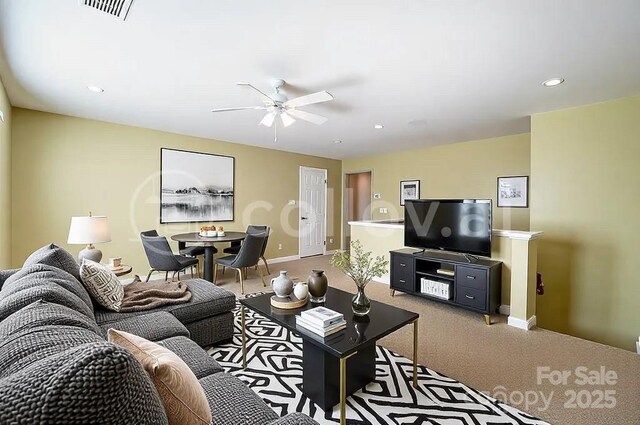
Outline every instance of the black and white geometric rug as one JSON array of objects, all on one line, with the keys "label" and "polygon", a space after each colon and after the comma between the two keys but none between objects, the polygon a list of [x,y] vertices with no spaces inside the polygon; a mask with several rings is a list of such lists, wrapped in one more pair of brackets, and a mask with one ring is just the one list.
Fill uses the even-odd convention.
[{"label": "black and white geometric rug", "polygon": [[[411,382],[413,362],[378,345],[376,363],[376,380],[347,398],[347,424],[475,424],[547,424],[542,421],[423,366],[418,366],[418,389],[413,388]],[[239,306],[234,311],[236,331],[232,342],[211,348],[208,353],[226,370],[242,380],[281,416],[291,412],[303,412],[322,424],[339,424],[339,409],[336,405],[332,411],[324,411],[302,394],[302,339],[291,332],[246,308],[247,350],[247,370],[241,368],[242,359]]]}]

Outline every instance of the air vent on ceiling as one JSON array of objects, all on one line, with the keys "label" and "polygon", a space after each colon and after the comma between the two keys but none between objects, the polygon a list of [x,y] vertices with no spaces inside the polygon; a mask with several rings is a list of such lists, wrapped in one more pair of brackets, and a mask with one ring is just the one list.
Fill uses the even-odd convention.
[{"label": "air vent on ceiling", "polygon": [[130,8],[134,0],[79,0],[80,5],[84,5],[119,18],[123,20],[126,20]]}]

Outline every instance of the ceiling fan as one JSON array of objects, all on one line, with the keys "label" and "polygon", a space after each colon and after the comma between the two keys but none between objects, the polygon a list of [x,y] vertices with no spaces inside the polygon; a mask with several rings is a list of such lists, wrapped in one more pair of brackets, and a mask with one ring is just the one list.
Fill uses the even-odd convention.
[{"label": "ceiling fan", "polygon": [[268,127],[274,127],[274,141],[277,141],[277,130],[276,117],[279,116],[284,127],[290,126],[298,119],[320,125],[326,122],[327,118],[319,115],[296,109],[299,107],[333,100],[333,96],[326,91],[322,91],[290,99],[284,94],[279,91],[286,82],[281,79],[272,80],[272,86],[275,92],[270,95],[268,95],[249,83],[245,82],[236,83],[242,86],[247,86],[254,90],[261,95],[264,105],[258,106],[239,107],[227,108],[213,109],[212,112],[223,112],[243,110],[267,110],[266,114],[258,124]]}]

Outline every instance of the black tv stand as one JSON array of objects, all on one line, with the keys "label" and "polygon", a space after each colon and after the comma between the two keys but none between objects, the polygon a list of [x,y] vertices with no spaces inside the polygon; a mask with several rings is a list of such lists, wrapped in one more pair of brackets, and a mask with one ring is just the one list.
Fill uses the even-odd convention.
[{"label": "black tv stand", "polygon": [[[462,255],[439,251],[416,251],[412,249],[390,251],[391,257],[390,271],[391,270],[390,288],[392,297],[398,291],[478,312],[483,314],[487,324],[491,323],[491,314],[495,313],[500,304],[501,292],[501,280],[502,262],[477,257],[467,254],[462,261]],[[440,288],[442,292],[430,293],[429,284],[433,289],[434,284]]]}]

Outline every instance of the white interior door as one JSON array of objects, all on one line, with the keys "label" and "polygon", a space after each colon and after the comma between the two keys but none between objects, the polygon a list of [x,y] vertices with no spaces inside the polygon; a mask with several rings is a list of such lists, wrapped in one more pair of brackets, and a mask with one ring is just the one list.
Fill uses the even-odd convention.
[{"label": "white interior door", "polygon": [[299,253],[300,257],[306,257],[316,255],[321,255],[325,253],[326,231],[326,220],[327,170],[304,167],[300,167],[300,193],[299,242]]}]

